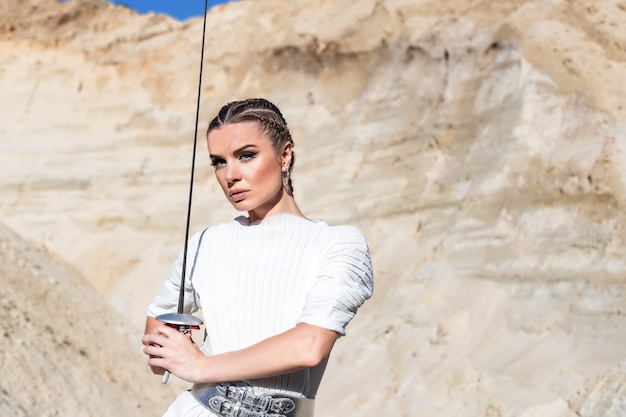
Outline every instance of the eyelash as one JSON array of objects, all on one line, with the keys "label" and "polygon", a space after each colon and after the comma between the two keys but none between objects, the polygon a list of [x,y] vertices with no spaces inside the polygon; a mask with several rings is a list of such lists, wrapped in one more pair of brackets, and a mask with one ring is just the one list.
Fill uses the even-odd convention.
[{"label": "eyelash", "polygon": [[[256,157],[257,153],[253,152],[243,152],[239,157],[240,160],[245,163],[250,161]],[[216,169],[222,168],[226,163],[226,161],[222,159],[216,159],[212,161],[211,160],[211,165]]]},{"label": "eyelash", "polygon": [[245,152],[240,155],[240,159],[244,162],[250,161],[256,157],[256,153],[254,152]]},{"label": "eyelash", "polygon": [[225,161],[220,159],[221,160],[213,160],[211,161],[211,165],[216,169],[217,169],[224,166],[225,165]]}]

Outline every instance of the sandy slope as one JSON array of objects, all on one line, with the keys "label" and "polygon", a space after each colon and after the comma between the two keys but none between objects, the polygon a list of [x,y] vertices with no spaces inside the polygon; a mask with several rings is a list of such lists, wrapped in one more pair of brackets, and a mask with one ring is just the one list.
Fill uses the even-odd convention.
[{"label": "sandy slope", "polygon": [[128,323],[90,287],[76,271],[59,261],[53,255],[28,243],[4,226],[0,227],[0,261],[2,265],[2,294],[0,301],[3,318],[0,322],[2,345],[0,352],[0,416],[52,416],[57,415],[90,416],[159,415],[168,400],[157,395],[158,390],[174,395],[175,386],[161,387],[158,378],[148,374],[138,338],[131,339]]}]

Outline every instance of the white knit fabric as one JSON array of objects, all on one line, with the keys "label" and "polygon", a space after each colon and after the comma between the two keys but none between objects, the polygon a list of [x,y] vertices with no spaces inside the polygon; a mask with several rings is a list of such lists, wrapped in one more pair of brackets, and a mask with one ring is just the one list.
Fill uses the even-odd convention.
[{"label": "white knit fabric", "polygon": [[[189,242],[185,291],[185,313],[192,313],[201,308],[208,333],[201,350],[210,355],[241,349],[289,329],[302,322],[333,330],[344,336],[346,326],[364,301],[371,296],[373,288],[373,276],[370,256],[365,238],[359,229],[349,226],[330,226],[322,221],[312,221],[289,214],[279,214],[248,226],[246,218],[241,217],[227,223],[208,228],[192,237]],[[279,376],[249,381],[260,392],[269,391],[314,399],[326,364]],[[163,291],[148,308],[148,315],[153,317],[177,310],[182,262],[182,252]]]}]

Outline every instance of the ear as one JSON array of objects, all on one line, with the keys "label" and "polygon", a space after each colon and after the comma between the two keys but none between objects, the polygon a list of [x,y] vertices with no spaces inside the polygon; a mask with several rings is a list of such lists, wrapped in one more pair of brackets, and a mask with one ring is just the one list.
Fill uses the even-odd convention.
[{"label": "ear", "polygon": [[292,146],[293,146],[291,142],[286,142],[283,148],[280,157],[281,155],[281,168],[282,172],[287,172],[291,163],[293,155],[292,152]]}]

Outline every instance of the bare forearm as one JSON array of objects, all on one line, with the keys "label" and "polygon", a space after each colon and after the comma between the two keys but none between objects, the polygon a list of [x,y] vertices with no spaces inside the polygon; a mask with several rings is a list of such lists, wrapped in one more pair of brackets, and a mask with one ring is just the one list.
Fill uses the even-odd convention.
[{"label": "bare forearm", "polygon": [[258,378],[282,374],[304,368],[313,367],[327,359],[337,337],[336,333],[332,331],[306,328],[307,325],[300,325],[284,333],[267,339],[244,349],[208,357],[203,362],[201,379],[205,382],[233,381]]},{"label": "bare forearm", "polygon": [[153,317],[148,316],[146,320],[144,334],[153,333],[155,329],[159,327],[161,325],[163,325],[163,323],[157,320]]},{"label": "bare forearm", "polygon": [[[148,316],[146,320],[144,335],[154,333],[156,329],[160,326],[164,324],[152,317]],[[165,369],[157,366],[150,365],[149,361],[148,363],[153,373],[161,375],[165,372]],[[147,342],[143,342],[144,344]]]},{"label": "bare forearm", "polygon": [[269,338],[247,348],[240,350],[212,356],[206,356],[186,338],[165,326],[159,326],[155,332],[144,335],[144,352],[152,357],[148,363],[153,367],[161,367],[169,370],[181,378],[193,382],[212,383],[250,379],[272,376],[318,365],[328,357],[338,335],[333,331],[306,324],[301,324],[281,334]]}]

